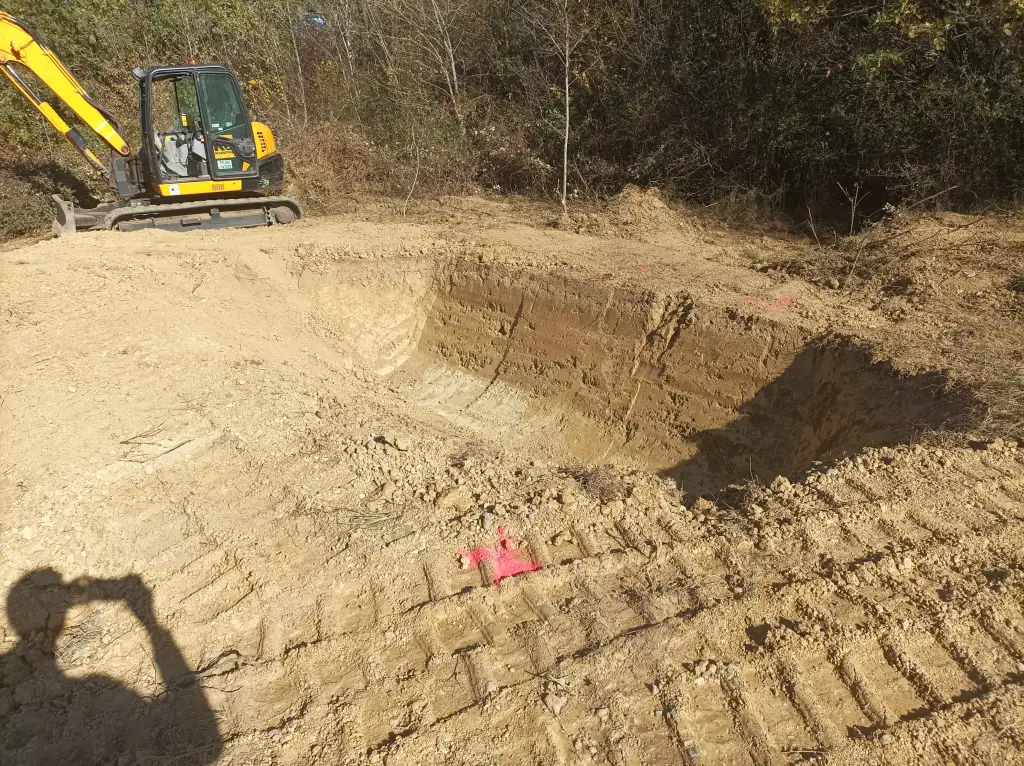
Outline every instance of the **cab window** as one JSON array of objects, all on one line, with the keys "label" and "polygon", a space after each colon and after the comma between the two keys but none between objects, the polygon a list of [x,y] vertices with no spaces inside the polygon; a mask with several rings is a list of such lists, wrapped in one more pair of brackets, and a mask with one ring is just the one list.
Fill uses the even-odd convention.
[{"label": "cab window", "polygon": [[209,165],[203,139],[203,128],[195,78],[190,74],[169,76],[152,80],[151,114],[153,130],[152,137],[160,179],[170,182],[175,182],[180,179],[208,177]]},{"label": "cab window", "polygon": [[206,112],[210,123],[209,132],[213,135],[229,133],[243,126],[248,127],[245,111],[234,78],[224,73],[201,74],[201,88]]},{"label": "cab window", "polygon": [[193,77],[187,75],[153,81],[153,97],[152,104],[154,129],[163,133],[180,133],[192,131],[200,115],[195,81]]}]

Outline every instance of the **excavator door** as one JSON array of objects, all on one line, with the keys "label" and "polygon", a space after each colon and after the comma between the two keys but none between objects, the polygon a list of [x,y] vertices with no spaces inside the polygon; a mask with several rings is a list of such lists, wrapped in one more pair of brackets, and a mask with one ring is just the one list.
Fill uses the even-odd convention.
[{"label": "excavator door", "polygon": [[259,170],[251,124],[236,78],[224,67],[211,65],[164,67],[147,70],[140,79],[144,148],[140,153],[147,167],[153,190],[160,198],[199,195],[236,194],[242,190],[242,180],[258,176]]}]

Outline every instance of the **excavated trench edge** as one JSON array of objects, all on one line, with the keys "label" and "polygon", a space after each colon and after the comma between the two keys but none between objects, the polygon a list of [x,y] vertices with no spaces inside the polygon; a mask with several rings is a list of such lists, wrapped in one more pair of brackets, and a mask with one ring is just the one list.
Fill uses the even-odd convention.
[{"label": "excavated trench edge", "polygon": [[631,460],[676,480],[688,495],[716,495],[735,483],[799,477],[817,463],[828,463],[868,447],[913,442],[928,430],[963,430],[979,407],[971,393],[951,391],[943,372],[903,375],[888,364],[874,361],[870,348],[848,336],[811,337],[793,326],[703,304],[697,291],[668,294],[584,282],[571,277],[464,262],[440,266],[426,259],[343,267],[332,276],[324,310],[332,314],[335,339],[361,338],[359,362],[391,378],[410,402],[485,438],[546,449],[564,460],[591,464]]}]

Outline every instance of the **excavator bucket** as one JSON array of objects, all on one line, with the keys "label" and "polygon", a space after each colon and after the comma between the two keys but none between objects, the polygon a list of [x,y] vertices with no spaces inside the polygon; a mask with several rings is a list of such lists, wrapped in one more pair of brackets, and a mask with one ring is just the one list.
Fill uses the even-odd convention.
[{"label": "excavator bucket", "polygon": [[52,198],[57,205],[56,217],[53,223],[52,227],[54,235],[60,237],[69,236],[75,234],[77,230],[74,207],[73,203],[64,199],[58,195],[53,195]]}]

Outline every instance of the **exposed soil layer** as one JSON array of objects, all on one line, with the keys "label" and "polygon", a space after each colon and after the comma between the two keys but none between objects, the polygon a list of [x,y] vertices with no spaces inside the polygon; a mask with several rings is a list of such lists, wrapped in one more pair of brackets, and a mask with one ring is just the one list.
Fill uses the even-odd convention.
[{"label": "exposed soil layer", "polygon": [[828,463],[867,447],[908,443],[927,430],[964,428],[979,405],[967,392],[951,392],[943,373],[904,374],[873,360],[870,349],[850,337],[809,334],[805,327],[730,311],[709,311],[687,292],[668,293],[601,285],[600,280],[502,267],[401,260],[337,266],[318,276],[312,289],[318,315],[333,343],[351,353],[355,362],[395,381],[410,401],[473,432],[523,444],[541,440],[563,460],[594,464],[624,458],[677,480],[687,495],[715,495],[736,482],[798,476],[817,463]]},{"label": "exposed soil layer", "polygon": [[[562,446],[567,456],[591,464],[626,455],[677,480],[688,495],[716,493],[735,482],[799,476],[817,462],[830,462],[862,448],[908,442],[925,429],[954,428],[965,423],[976,405],[969,395],[950,395],[942,374],[901,375],[885,364],[874,364],[870,352],[847,337],[809,337],[803,329],[731,312],[704,311],[699,299],[683,291],[669,294],[591,285],[563,276],[540,276],[493,267],[459,268],[446,274],[432,305],[419,350],[473,376],[445,375],[435,405],[457,417],[473,417],[483,432],[511,425],[523,434]],[[524,427],[508,416],[518,408],[542,423]],[[437,387],[436,377],[426,387]]]},{"label": "exposed soil layer", "polygon": [[[965,387],[885,354],[885,337],[925,337],[926,325],[885,324],[867,308],[795,280],[783,283],[739,263],[748,255],[792,246],[687,226],[662,245],[533,227],[488,202],[468,201],[446,227],[391,219],[314,221],[265,232],[95,234],[0,252],[0,503],[0,579],[9,600],[0,628],[0,763],[232,764],[437,763],[751,764],[1024,763],[1024,612],[1024,453],[1015,442],[966,431],[980,405]],[[532,571],[499,582],[492,557],[474,569],[471,550],[499,546],[499,527]]]}]

